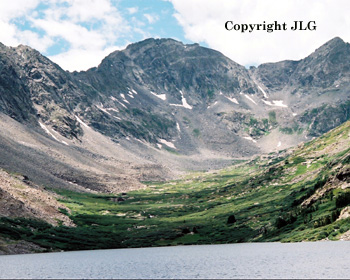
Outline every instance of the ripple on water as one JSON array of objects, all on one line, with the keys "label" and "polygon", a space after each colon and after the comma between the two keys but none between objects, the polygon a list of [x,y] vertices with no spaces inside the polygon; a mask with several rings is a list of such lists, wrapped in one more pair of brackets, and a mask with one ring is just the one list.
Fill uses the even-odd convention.
[{"label": "ripple on water", "polygon": [[152,248],[104,250],[41,254],[6,256],[0,256],[0,278],[86,278],[102,279],[133,278],[185,278],[189,279],[204,278],[218,279],[231,278],[346,278],[350,275],[349,262],[350,242],[316,242],[312,243],[259,243],[187,246]]}]

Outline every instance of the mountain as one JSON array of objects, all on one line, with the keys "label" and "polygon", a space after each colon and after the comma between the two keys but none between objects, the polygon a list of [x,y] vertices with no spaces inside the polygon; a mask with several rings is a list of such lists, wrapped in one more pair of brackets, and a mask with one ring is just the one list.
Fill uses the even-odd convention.
[{"label": "mountain", "polygon": [[349,109],[349,91],[350,63],[349,59],[350,53],[350,45],[337,37],[317,49],[309,56],[299,61],[285,61],[276,63],[262,64],[257,69],[253,69],[252,75],[257,81],[262,83],[269,94],[274,98],[282,98],[286,104],[290,107],[296,116],[293,121],[285,125],[289,131],[293,130],[291,124],[299,126],[306,130],[308,136],[319,136],[342,123],[348,119]]},{"label": "mountain", "polygon": [[243,145],[244,141],[234,133],[220,123],[220,118],[209,110],[221,93],[222,104],[228,107],[232,106],[232,102],[227,97],[232,99],[242,91],[252,94],[257,90],[246,69],[215,51],[201,47],[197,44],[191,45],[186,45],[171,39],[149,39],[142,42],[130,45],[125,50],[115,52],[105,58],[99,66],[86,72],[74,73],[76,80],[96,91],[96,105],[108,112],[99,112],[106,121],[95,123],[96,116],[92,116],[89,112],[83,113],[83,118],[102,133],[106,133],[111,137],[130,137],[156,144],[164,144],[182,154],[201,154],[203,149],[219,152],[218,145],[228,155],[250,155],[257,152],[256,146],[246,143],[247,148],[243,150],[237,145],[237,150],[234,154],[229,147],[233,141]]},{"label": "mountain", "polygon": [[257,154],[280,150],[321,135],[349,119],[349,44],[338,38],[334,38],[301,61],[286,61],[265,64],[247,69],[218,52],[195,44],[187,45],[171,39],[149,39],[129,45],[125,50],[115,51],[105,58],[99,66],[82,72],[67,72],[35,50],[21,45],[15,48],[0,45],[0,108],[2,128],[0,136],[1,168],[28,176],[33,182],[51,187],[60,186],[74,188],[73,183],[87,189],[102,191],[111,191],[141,187],[139,180],[162,180],[174,177],[187,170],[199,170],[222,167],[230,163],[233,158],[247,158]]},{"label": "mountain", "polygon": [[[144,221],[143,215],[162,217],[176,213],[174,219],[182,224],[162,224],[158,231],[150,231],[150,245],[180,242],[177,238],[194,241],[181,231],[202,231],[198,242],[240,241],[243,234],[248,241],[269,240],[302,240],[288,230],[299,228],[301,219],[309,206],[327,199],[326,211],[313,208],[311,221],[327,226],[335,222],[333,218],[343,216],[332,204],[346,187],[347,177],[346,143],[347,123],[332,132],[324,134],[349,120],[350,45],[335,37],[304,59],[265,64],[247,69],[216,51],[193,44],[187,45],[171,39],[149,39],[129,45],[126,49],[114,52],[105,58],[98,67],[79,72],[67,72],[29,46],[7,47],[0,44],[0,215],[5,216],[0,224],[4,245],[12,234],[27,241],[12,250],[44,250],[56,242],[54,236],[77,240],[74,248],[62,243],[53,246],[57,249],[90,248],[89,237],[100,241],[94,248],[103,248],[111,243],[114,247],[133,246],[145,241],[132,228],[136,218]],[[184,181],[147,186],[151,182],[161,182],[176,178],[189,172],[218,169],[237,162],[244,161],[243,165],[234,165],[233,170],[190,177]],[[245,218],[238,223],[237,237],[229,239],[222,227],[227,218],[229,208]],[[202,211],[200,215],[211,219],[211,210],[218,213],[217,237],[208,233],[208,228],[195,224],[193,219],[200,219],[203,226],[207,223],[196,215],[197,208]],[[39,231],[48,230],[50,245],[42,243],[36,235],[20,229],[23,224]],[[105,226],[122,223],[118,217],[126,217],[125,223],[115,237]],[[258,219],[252,224],[250,210],[254,211],[260,200],[270,209],[261,208],[256,214]],[[167,210],[147,210],[146,204],[173,205]],[[268,227],[271,234],[260,236],[255,230]],[[103,224],[94,231],[89,226],[96,223],[99,218]],[[84,209],[92,201],[103,208]],[[141,228],[152,229],[153,223],[140,223]],[[183,216],[188,214],[189,225],[184,226]],[[98,239],[107,232],[108,242]],[[167,237],[163,243],[154,234]],[[125,229],[136,240],[125,237]],[[131,211],[130,204],[142,206]],[[279,234],[281,228],[287,236],[282,238]],[[300,146],[293,152],[285,148]],[[319,140],[301,144],[319,136]],[[87,238],[85,230],[94,232]],[[272,212],[266,216],[260,210]],[[233,197],[238,204],[230,204]],[[333,225],[343,226],[342,221]],[[262,159],[249,160],[258,156]]]},{"label": "mountain", "polygon": [[303,60],[263,64],[256,68],[246,69],[218,52],[195,44],[187,45],[171,39],[149,39],[129,45],[125,50],[113,52],[103,60],[99,66],[85,71],[72,73],[65,71],[35,50],[21,45],[15,48],[0,45],[0,109],[3,128],[0,134],[0,151],[3,155],[0,167],[29,176],[36,183],[56,187],[72,187],[72,181],[84,188],[102,191],[141,187],[139,180],[162,180],[173,177],[186,170],[200,170],[225,166],[234,158],[245,158],[286,148],[320,135],[339,125],[349,119],[349,44],[335,37]]}]

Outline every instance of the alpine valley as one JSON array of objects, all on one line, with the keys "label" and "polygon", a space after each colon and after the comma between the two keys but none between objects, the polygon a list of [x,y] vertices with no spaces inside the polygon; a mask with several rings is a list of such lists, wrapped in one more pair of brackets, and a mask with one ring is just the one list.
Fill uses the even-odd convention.
[{"label": "alpine valley", "polygon": [[67,72],[29,46],[8,47],[0,44],[0,249],[3,254],[88,249],[262,241],[350,240],[350,80],[350,45],[339,38],[333,38],[302,60],[268,63],[247,69],[216,51],[195,44],[187,45],[172,39],[149,39],[129,45],[125,50],[112,52],[99,66],[82,72]]}]

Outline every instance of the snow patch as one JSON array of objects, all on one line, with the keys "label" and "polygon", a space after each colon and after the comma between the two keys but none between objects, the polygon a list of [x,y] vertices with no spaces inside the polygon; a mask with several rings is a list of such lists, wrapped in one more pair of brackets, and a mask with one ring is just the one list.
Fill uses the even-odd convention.
[{"label": "snow patch", "polygon": [[127,108],[127,106],[119,101],[118,99],[117,102],[124,107]]},{"label": "snow patch", "polygon": [[244,96],[249,100],[255,104],[256,106],[257,104],[251,97],[246,94]]},{"label": "snow patch", "polygon": [[128,91],[128,95],[130,98],[134,98],[134,97],[131,91]]},{"label": "snow patch", "polygon": [[207,109],[208,109],[212,106],[216,105],[218,102],[219,101],[215,101],[215,103],[213,104],[208,106]]},{"label": "snow patch", "polygon": [[266,104],[270,106],[275,106],[269,101],[267,101],[263,99],[261,100]]},{"label": "snow patch", "polygon": [[181,132],[180,126],[178,122],[177,121],[176,126],[178,131]]},{"label": "snow patch", "polygon": [[142,144],[148,144],[146,142],[139,139],[135,138],[136,141]]},{"label": "snow patch", "polygon": [[192,109],[192,105],[191,107],[187,102],[186,98],[184,96],[182,91],[180,91],[180,92],[182,96],[182,101],[183,107],[188,109]]},{"label": "snow patch", "polygon": [[106,108],[106,110],[110,111],[119,112],[119,110],[114,108]]},{"label": "snow patch", "polygon": [[114,101],[118,101],[117,100],[115,97],[111,96],[110,99]]},{"label": "snow patch", "polygon": [[288,106],[284,104],[283,105],[283,100],[272,100],[272,102],[262,99],[262,101],[266,104],[270,106],[282,107],[287,108]]},{"label": "snow patch", "polygon": [[275,106],[282,107],[283,107],[287,108],[288,106],[284,104],[283,105],[283,100],[275,100],[271,101],[273,102]]},{"label": "snow patch", "polygon": [[182,105],[178,104],[170,104],[168,105],[179,107],[183,107],[187,109],[191,109],[190,110],[192,109],[192,105],[191,107],[187,102],[186,98],[184,96],[182,91],[180,91],[182,98]]},{"label": "snow patch", "polygon": [[55,140],[64,144],[68,146],[68,143],[64,141],[61,141],[52,133],[50,131],[43,123],[39,122],[39,124],[43,130]]},{"label": "snow patch", "polygon": [[75,117],[79,123],[86,127],[87,128],[88,128],[90,127],[77,116],[75,114]]},{"label": "snow patch", "polygon": [[240,104],[239,103],[236,98],[225,97],[227,98],[227,99],[236,104]]},{"label": "snow patch", "polygon": [[174,149],[176,149],[175,145],[171,142],[168,141],[164,139],[159,139],[159,142],[165,145]]},{"label": "snow patch", "polygon": [[339,84],[334,87],[338,88],[339,86]]},{"label": "snow patch", "polygon": [[155,92],[151,91],[150,92],[151,94],[155,96],[164,101],[166,100],[166,94],[156,94]]},{"label": "snow patch", "polygon": [[129,104],[130,104],[128,100],[126,100],[125,95],[121,93],[120,95],[123,99],[123,101]]},{"label": "snow patch", "polygon": [[296,113],[292,113],[293,116],[296,116],[298,114]]},{"label": "snow patch", "polygon": [[132,89],[131,90],[132,92],[137,95],[138,94],[136,90]]},{"label": "snow patch", "polygon": [[97,108],[103,112],[109,115],[111,115],[104,107],[103,109],[103,105],[101,102],[101,105],[96,105]]},{"label": "snow patch", "polygon": [[251,137],[249,136],[246,137],[243,137],[244,139],[249,140],[255,143],[258,142]]},{"label": "snow patch", "polygon": [[262,92],[265,98],[268,98],[267,94],[259,85],[258,87]]},{"label": "snow patch", "polygon": [[49,130],[45,125],[40,122],[39,123],[39,124],[44,131],[53,138],[57,141],[59,141]]},{"label": "snow patch", "polygon": [[280,147],[282,144],[280,140],[277,145],[277,147]]}]

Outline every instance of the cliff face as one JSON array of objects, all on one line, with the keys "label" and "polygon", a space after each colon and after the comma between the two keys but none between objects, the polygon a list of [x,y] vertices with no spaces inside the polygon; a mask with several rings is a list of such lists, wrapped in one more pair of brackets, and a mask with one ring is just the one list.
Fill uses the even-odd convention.
[{"label": "cliff face", "polygon": [[266,91],[272,96],[285,98],[296,117],[286,122],[285,126],[290,129],[297,125],[305,130],[307,136],[319,136],[349,119],[349,114],[348,109],[349,105],[350,57],[350,45],[339,38],[334,38],[316,50],[306,58],[299,61],[286,61],[261,65],[256,69],[251,72],[254,77],[266,87]]},{"label": "cliff face", "polygon": [[21,45],[16,48],[9,48],[1,45],[0,86],[2,91],[1,96],[2,101],[1,106],[3,112],[19,121],[27,122],[36,127],[40,121],[53,127],[59,133],[65,137],[70,139],[79,137],[82,133],[80,126],[76,119],[72,115],[74,106],[84,95],[82,91],[71,81],[69,73],[64,72],[60,67],[56,65],[36,51],[26,46]]}]

